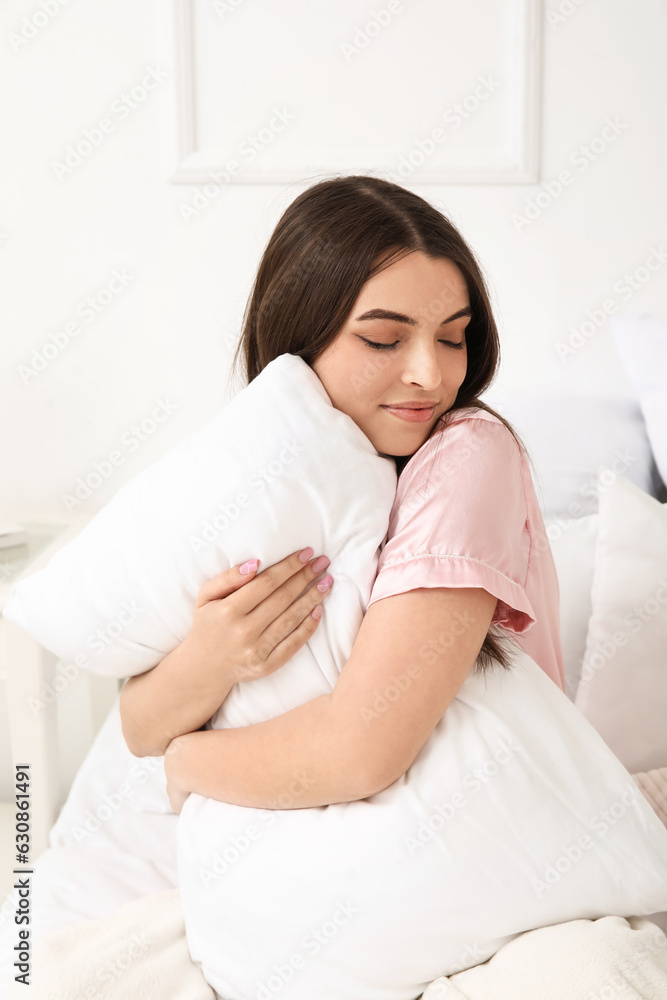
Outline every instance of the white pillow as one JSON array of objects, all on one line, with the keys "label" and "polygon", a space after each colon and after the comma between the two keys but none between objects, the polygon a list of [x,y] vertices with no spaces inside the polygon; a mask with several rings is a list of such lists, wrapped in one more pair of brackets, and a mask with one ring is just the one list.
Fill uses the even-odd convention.
[{"label": "white pillow", "polygon": [[[303,701],[331,689],[338,674],[336,665],[356,635],[377,568],[377,550],[386,534],[397,479],[394,460],[380,455],[352,418],[334,407],[317,375],[299,356],[285,354],[275,359],[210,421],[124,485],[113,498],[46,567],[13,586],[3,614],[60,657],[95,673],[126,677],[151,669],[190,632],[199,587],[224,569],[253,557],[261,559],[259,571],[307,545],[328,556],[334,581],[320,625],[308,644],[320,669],[311,670]],[[269,676],[253,682],[255,695],[274,683]],[[284,670],[273,675],[278,686],[285,684]],[[238,712],[235,724],[244,724]]]},{"label": "white pillow", "polygon": [[651,315],[623,314],[610,317],[610,324],[617,351],[636,389],[655,460],[663,482],[667,487],[667,321]]},{"label": "white pillow", "polygon": [[667,832],[623,766],[570,701],[529,656],[521,653],[511,671],[470,674],[408,772],[385,790],[366,799],[314,808],[298,808],[298,785],[290,807],[274,812],[189,796],[177,823],[178,874],[189,949],[215,991],[230,1000],[279,996],[285,1000],[413,1000],[434,980],[485,961],[507,941],[525,930],[575,919],[653,913],[667,908]]},{"label": "white pillow", "polygon": [[589,620],[592,610],[591,590],[593,578],[598,522],[598,513],[579,518],[558,518],[546,521],[545,526],[557,570],[560,596],[560,629],[565,675],[565,693],[574,702],[579,684],[585,651]]},{"label": "white pillow", "polygon": [[623,476],[601,494],[598,536],[592,594],[592,608],[581,680],[576,695],[576,704],[631,773],[667,766],[667,506],[646,495]]},{"label": "white pillow", "polygon": [[536,488],[545,519],[558,517],[577,518],[594,513],[598,510],[597,477],[600,466],[608,466],[617,474],[626,475],[647,493],[654,493],[656,484],[653,457],[640,407],[635,400],[618,396],[601,397],[572,393],[514,391],[503,395],[497,393],[489,400],[511,423],[522,437],[534,462],[536,473]]}]

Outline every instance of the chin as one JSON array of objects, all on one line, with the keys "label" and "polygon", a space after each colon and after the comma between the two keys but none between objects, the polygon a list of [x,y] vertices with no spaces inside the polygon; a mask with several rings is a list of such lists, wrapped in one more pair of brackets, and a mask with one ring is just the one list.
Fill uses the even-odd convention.
[{"label": "chin", "polygon": [[432,428],[427,431],[419,436],[415,435],[414,442],[400,444],[395,438],[390,440],[380,440],[376,441],[371,439],[374,446],[380,455],[394,458],[405,457],[409,457],[415,454],[426,441]]},{"label": "chin", "polygon": [[382,427],[376,432],[358,422],[358,426],[362,429],[377,451],[381,455],[394,458],[409,457],[415,454],[428,439],[442,415],[442,413],[425,425],[406,423],[404,428],[396,429],[389,433],[386,427]]}]

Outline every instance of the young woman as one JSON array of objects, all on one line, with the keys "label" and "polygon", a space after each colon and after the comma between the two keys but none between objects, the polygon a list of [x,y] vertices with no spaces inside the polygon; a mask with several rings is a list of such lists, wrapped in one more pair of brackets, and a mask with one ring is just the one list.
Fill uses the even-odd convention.
[{"label": "young woman", "polygon": [[266,722],[238,729],[202,730],[235,683],[278,670],[314,632],[331,576],[314,583],[329,561],[307,548],[258,573],[255,560],[225,572],[200,588],[190,635],[154,669],[127,681],[120,696],[123,731],[130,750],[139,756],[164,754],[170,802],[177,813],[191,791],[230,803],[261,808],[302,808],[364,798],[386,788],[407,771],[472,669],[511,669],[511,644],[516,641],[563,690],[557,578],[524,449],[509,424],[479,400],[499,367],[499,342],[485,284],[474,255],[453,225],[425,200],[399,186],[374,177],[353,176],[320,182],[300,195],[283,214],[265,250],[246,312],[241,343],[248,383],[274,358],[286,352],[302,357],[320,378],[334,406],[351,416],[379,453],[396,459],[398,487],[369,605],[353,648],[333,691]]}]

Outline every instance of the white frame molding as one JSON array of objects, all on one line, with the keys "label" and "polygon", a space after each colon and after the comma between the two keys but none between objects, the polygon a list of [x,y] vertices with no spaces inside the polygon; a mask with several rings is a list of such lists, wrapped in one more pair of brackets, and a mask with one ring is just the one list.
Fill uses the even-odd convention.
[{"label": "white frame molding", "polygon": [[[532,184],[540,181],[542,87],[543,0],[514,0],[518,7],[516,15],[520,20],[525,41],[514,127],[518,135],[516,163],[509,167],[433,171],[419,171],[410,181],[410,186],[428,184]],[[210,183],[212,174],[222,169],[225,164],[214,162],[204,164],[191,162],[197,149],[193,8],[194,0],[171,0],[171,41],[173,65],[173,110],[175,121],[172,166],[167,179],[169,183],[194,185]],[[257,167],[241,176],[232,176],[229,183],[246,184],[297,184],[302,178],[293,170],[262,170]],[[304,176],[311,177],[313,166],[304,166]]]}]

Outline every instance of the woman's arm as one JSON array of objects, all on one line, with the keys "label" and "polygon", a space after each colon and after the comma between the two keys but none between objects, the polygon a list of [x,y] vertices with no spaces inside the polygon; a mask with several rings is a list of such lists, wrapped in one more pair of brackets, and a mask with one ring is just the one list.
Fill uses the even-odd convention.
[{"label": "woman's arm", "polygon": [[316,630],[319,620],[311,614],[323,600],[328,588],[320,591],[317,586],[309,586],[325,567],[321,556],[311,562],[312,548],[293,553],[256,576],[254,570],[242,575],[239,567],[233,567],[204,584],[198,594],[192,630],[183,642],[152,669],[128,680],[121,690],[120,709],[123,735],[130,751],[138,757],[162,755],[174,737],[199,729],[217,711],[236,682],[264,677],[285,664]]},{"label": "woman's arm", "polygon": [[223,703],[236,682],[231,672],[215,668],[210,660],[204,659],[188,637],[149,671],[128,679],[121,690],[120,709],[122,730],[127,746],[136,757],[161,756],[172,740],[183,733],[199,729]]},{"label": "woman's arm", "polygon": [[331,694],[320,697],[268,721],[238,729],[193,732],[174,739],[164,757],[170,795],[177,812],[190,791],[233,804],[262,808],[301,808],[362,799],[389,786],[408,770],[472,669],[491,622],[497,599],[482,588],[421,588],[373,602],[364,617],[351,654]]}]

